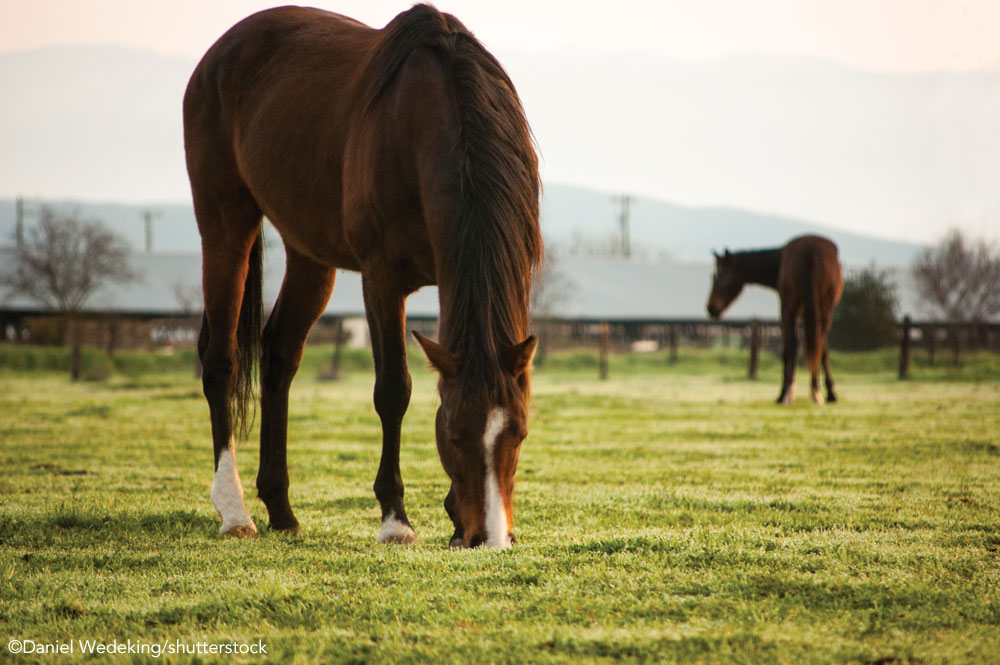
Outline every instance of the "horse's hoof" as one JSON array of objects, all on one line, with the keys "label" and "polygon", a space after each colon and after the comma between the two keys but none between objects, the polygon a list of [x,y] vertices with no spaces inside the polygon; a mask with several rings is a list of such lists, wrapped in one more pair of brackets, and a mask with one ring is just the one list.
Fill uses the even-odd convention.
[{"label": "horse's hoof", "polygon": [[415,533],[411,530],[409,534],[397,536],[391,536],[383,537],[381,534],[378,538],[378,544],[388,544],[409,545],[414,544],[418,541]]},{"label": "horse's hoof", "polygon": [[251,520],[250,523],[238,524],[227,527],[224,525],[220,530],[220,534],[237,538],[256,537],[258,534],[257,528]]},{"label": "horse's hoof", "polygon": [[272,530],[282,533],[289,534],[298,534],[300,530],[300,526],[296,520],[291,521],[293,522],[280,525],[277,525],[273,523],[271,525]]},{"label": "horse's hoof", "polygon": [[390,512],[383,520],[377,538],[377,542],[381,544],[400,544],[407,545],[416,543],[417,538],[413,529],[408,523],[397,519],[394,512]]},{"label": "horse's hoof", "polygon": [[300,526],[296,518],[289,511],[286,515],[281,515],[269,516],[269,524],[271,529],[275,531],[294,534],[299,532]]},{"label": "horse's hoof", "polygon": [[824,399],[822,395],[819,390],[812,391],[812,400],[815,404],[822,405],[824,404]]}]

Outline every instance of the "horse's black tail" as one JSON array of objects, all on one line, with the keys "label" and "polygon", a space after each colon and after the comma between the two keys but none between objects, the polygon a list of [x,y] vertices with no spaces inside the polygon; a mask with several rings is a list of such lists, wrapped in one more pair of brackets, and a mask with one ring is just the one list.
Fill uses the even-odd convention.
[{"label": "horse's black tail", "polygon": [[810,258],[805,281],[808,291],[805,298],[803,310],[803,326],[805,335],[806,361],[812,377],[817,377],[822,357],[824,338],[824,332],[822,320],[823,302],[823,273],[819,255],[815,255]]},{"label": "horse's black tail", "polygon": [[262,312],[263,240],[259,231],[250,251],[247,273],[237,328],[237,373],[233,401],[233,429],[236,436],[241,439],[246,439],[253,424],[256,395],[258,368],[261,350]]}]

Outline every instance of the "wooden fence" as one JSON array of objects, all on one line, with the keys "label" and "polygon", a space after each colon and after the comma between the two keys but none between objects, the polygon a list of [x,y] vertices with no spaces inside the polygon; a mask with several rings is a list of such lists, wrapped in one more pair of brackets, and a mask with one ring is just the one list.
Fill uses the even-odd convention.
[{"label": "wooden fence", "polygon": [[[748,351],[747,373],[750,378],[756,378],[761,350],[781,352],[781,333],[778,321],[756,319],[711,321],[703,319],[678,319],[666,321],[605,321],[595,320],[565,320],[535,323],[542,339],[541,358],[542,364],[550,338],[558,338],[557,346],[597,347],[599,352],[599,377],[608,378],[608,356],[612,351],[621,353],[643,348],[669,349],[668,361],[676,364],[682,343],[695,348],[708,348],[714,345],[730,346],[735,342]],[[943,360],[958,367],[962,354],[977,351],[987,351],[1000,354],[1000,323],[970,323],[914,321],[907,315],[899,325],[900,353],[899,379],[908,378],[912,350],[920,348],[926,351],[930,367]]]},{"label": "wooden fence", "polygon": [[899,379],[905,379],[909,376],[911,353],[914,348],[921,348],[927,351],[929,364],[932,368],[937,361],[937,356],[943,353],[954,367],[960,365],[960,354],[975,351],[987,351],[1000,354],[1000,323],[915,322],[907,315],[900,326],[900,354]]},{"label": "wooden fence", "polygon": [[[653,349],[669,349],[668,363],[677,363],[681,345],[697,348],[738,345],[748,351],[747,373],[750,378],[756,378],[761,350],[781,352],[781,328],[776,320],[734,319],[711,321],[707,319],[611,320],[595,319],[537,319],[532,326],[541,341],[535,363],[542,367],[549,348],[599,348],[599,376],[608,378],[608,354]],[[84,317],[84,343],[106,347],[109,352],[117,348],[159,348],[165,345],[185,346],[194,342],[201,320],[200,315],[179,316],[175,313],[92,313]],[[909,377],[912,352],[917,349],[925,350],[930,367],[942,362],[959,365],[962,354],[983,350],[1000,354],[1000,323],[967,323],[915,321],[907,315],[900,324],[900,348],[899,379]],[[20,311],[0,308],[0,342],[62,343],[64,335],[60,320],[50,312]],[[325,316],[311,338],[313,342],[341,341],[343,334],[340,318]],[[438,322],[432,317],[409,317],[406,329],[417,329],[423,334],[434,337]],[[323,337],[323,326],[336,332]]]}]

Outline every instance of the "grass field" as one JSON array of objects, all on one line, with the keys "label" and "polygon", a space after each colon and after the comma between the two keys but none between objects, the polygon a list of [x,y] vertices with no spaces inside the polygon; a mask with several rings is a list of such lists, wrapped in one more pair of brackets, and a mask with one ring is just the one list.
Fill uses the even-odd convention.
[{"label": "grass field", "polygon": [[[372,380],[363,360],[342,382],[317,382],[315,369],[327,352],[312,351],[293,388],[289,449],[292,502],[304,529],[294,537],[269,531],[262,503],[249,502],[261,536],[243,541],[221,537],[208,496],[213,472],[207,408],[186,361],[123,359],[107,381],[72,383],[38,359],[19,363],[9,346],[0,356],[0,663],[149,663],[151,654],[85,655],[80,641],[139,645],[266,644],[268,662],[539,663],[1000,663],[1000,364],[996,356],[967,357],[961,370],[914,365],[913,381],[895,380],[895,354],[833,355],[842,402],[827,406],[777,407],[778,361],[765,357],[758,382],[744,379],[745,356],[735,351],[688,351],[671,367],[662,356],[613,358],[610,382],[596,380],[596,359],[584,353],[555,356],[535,375],[532,431],[522,451],[515,502],[518,545],[510,551],[449,551],[450,525],[441,504],[448,488],[433,445],[434,376],[415,361],[413,401],[404,425],[402,464],[408,510],[420,541],[410,547],[376,546],[378,510],[371,488],[378,462],[380,433],[370,399]],[[249,497],[255,496],[256,445],[243,444],[237,459]],[[262,656],[165,655],[156,662],[257,662]],[[67,649],[73,654],[11,654],[10,640]],[[800,370],[799,395],[809,393]]]}]

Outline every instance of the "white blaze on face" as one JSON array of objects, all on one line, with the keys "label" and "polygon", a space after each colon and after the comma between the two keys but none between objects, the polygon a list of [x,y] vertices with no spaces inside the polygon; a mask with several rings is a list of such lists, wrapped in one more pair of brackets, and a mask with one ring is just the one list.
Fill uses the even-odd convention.
[{"label": "white blaze on face", "polygon": [[494,452],[497,441],[506,421],[506,415],[503,409],[493,408],[488,415],[483,436],[483,447],[486,470],[484,493],[484,503],[486,538],[485,546],[504,549],[512,546],[509,535],[506,511],[499,487],[495,465],[495,457]]},{"label": "white blaze on face", "polygon": [[249,536],[256,535],[257,529],[245,506],[243,488],[235,462],[235,444],[231,438],[228,447],[221,452],[218,461],[210,496],[212,502],[222,519],[222,526],[219,533],[240,536]]}]

